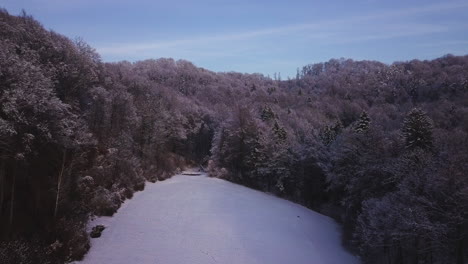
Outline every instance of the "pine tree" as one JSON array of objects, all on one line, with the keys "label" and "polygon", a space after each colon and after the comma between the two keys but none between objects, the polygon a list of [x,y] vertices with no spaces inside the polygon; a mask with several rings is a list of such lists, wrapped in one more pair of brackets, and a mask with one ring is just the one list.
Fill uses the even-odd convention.
[{"label": "pine tree", "polygon": [[279,126],[279,124],[275,121],[273,128],[273,131],[274,133],[281,142],[287,139],[287,134],[284,128]]},{"label": "pine tree", "polygon": [[340,120],[337,120],[334,124],[325,126],[326,127],[322,128],[319,135],[323,143],[328,146],[329,145],[332,143],[341,132],[343,128],[343,126]]},{"label": "pine tree", "polygon": [[264,121],[268,121],[274,118],[275,116],[275,115],[272,109],[268,106],[264,106],[261,112],[261,120]]},{"label": "pine tree", "polygon": [[355,131],[359,133],[361,133],[366,132],[369,128],[371,121],[371,120],[366,111],[363,111],[360,116],[355,127]]},{"label": "pine tree", "polygon": [[426,150],[430,150],[433,148],[432,127],[432,120],[427,116],[425,112],[418,108],[413,108],[407,115],[404,121],[402,132],[405,139],[406,148],[411,149],[420,148]]}]

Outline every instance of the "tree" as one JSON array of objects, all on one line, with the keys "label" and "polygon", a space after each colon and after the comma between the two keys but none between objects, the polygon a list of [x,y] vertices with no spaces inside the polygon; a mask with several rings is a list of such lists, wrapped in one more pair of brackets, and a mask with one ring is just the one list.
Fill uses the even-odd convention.
[{"label": "tree", "polygon": [[268,121],[276,117],[273,111],[270,106],[264,106],[262,109],[261,113],[261,117],[262,121]]},{"label": "tree", "polygon": [[[46,30],[29,15],[12,16],[0,9],[0,164],[0,223],[0,240],[38,233],[45,248],[56,239],[64,256],[82,256],[87,244],[84,224],[73,230],[74,221],[86,221],[88,214],[113,214],[125,198],[144,187],[144,179],[166,179],[178,168],[200,162],[211,154],[210,171],[239,183],[283,196],[343,220],[346,239],[361,247],[363,259],[370,263],[464,263],[468,253],[468,183],[466,175],[468,131],[467,86],[468,56],[448,56],[430,61],[413,61],[388,65],[374,61],[332,60],[298,69],[295,81],[281,81],[279,72],[273,79],[260,74],[218,73],[199,68],[188,62],[163,59],[134,62],[102,63],[95,50],[81,40],[74,42],[59,34]],[[401,111],[413,103],[423,104],[428,113],[416,108],[407,113]],[[76,247],[84,251],[73,254]]]},{"label": "tree", "polygon": [[410,149],[421,148],[425,150],[433,150],[433,142],[432,131],[433,125],[432,121],[425,112],[418,108],[414,108],[406,116],[402,130],[404,138],[405,138],[406,148]]},{"label": "tree", "polygon": [[277,138],[279,142],[281,142],[285,141],[287,137],[287,133],[285,129],[279,125],[277,121],[275,121],[273,127],[273,132],[276,137]]},{"label": "tree", "polygon": [[254,118],[251,110],[245,107],[238,107],[232,115],[222,125],[222,126],[214,136],[212,150],[213,159],[219,167],[228,169],[231,174],[231,179],[246,184],[251,184],[250,179],[250,173],[254,168],[252,166],[257,158],[259,132],[257,125],[258,121]]},{"label": "tree", "polygon": [[371,121],[371,120],[366,111],[363,111],[360,116],[357,122],[355,127],[355,131],[358,133],[362,133],[366,132],[369,128]]},{"label": "tree", "polygon": [[336,121],[335,122],[335,123],[331,125],[327,125],[321,129],[320,133],[319,135],[324,145],[328,146],[329,145],[334,141],[341,132],[343,128],[342,124],[340,120]]}]

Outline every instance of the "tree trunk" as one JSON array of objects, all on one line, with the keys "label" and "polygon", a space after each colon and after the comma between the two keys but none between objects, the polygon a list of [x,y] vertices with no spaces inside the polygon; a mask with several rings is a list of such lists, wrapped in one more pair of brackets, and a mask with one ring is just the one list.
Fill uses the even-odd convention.
[{"label": "tree trunk", "polygon": [[5,159],[0,155],[0,216],[2,215],[3,209],[4,198],[5,172]]},{"label": "tree trunk", "polygon": [[397,253],[396,262],[394,263],[401,264],[403,263],[403,254],[401,244],[402,243],[398,242],[397,249]]},{"label": "tree trunk", "polygon": [[461,228],[458,228],[460,234],[462,235],[457,244],[457,264],[464,264],[464,253],[465,255],[464,248],[464,239],[463,235],[462,230]]},{"label": "tree trunk", "polygon": [[432,240],[428,239],[423,240],[426,242],[425,245],[425,247],[429,249],[425,255],[424,258],[425,263],[433,264],[432,263],[432,250],[433,252],[432,246],[433,246],[431,241]]},{"label": "tree trunk", "polygon": [[391,264],[392,263],[391,252],[392,249],[391,246],[389,246],[385,245],[384,248],[384,255],[386,259],[387,264]]},{"label": "tree trunk", "polygon": [[16,174],[16,168],[17,162],[15,158],[14,162],[12,176],[12,183],[11,198],[10,211],[9,222],[10,226],[12,225],[13,221],[14,206],[15,198],[15,192]]},{"label": "tree trunk", "polygon": [[414,246],[414,250],[415,254],[414,259],[414,264],[418,264],[419,262],[419,239],[417,236],[415,239]]},{"label": "tree trunk", "polygon": [[57,190],[56,194],[56,198],[54,212],[54,218],[55,220],[58,212],[58,207],[60,196],[63,175],[65,167],[66,155],[66,148],[63,153],[62,165],[61,168],[60,172],[58,176]]}]

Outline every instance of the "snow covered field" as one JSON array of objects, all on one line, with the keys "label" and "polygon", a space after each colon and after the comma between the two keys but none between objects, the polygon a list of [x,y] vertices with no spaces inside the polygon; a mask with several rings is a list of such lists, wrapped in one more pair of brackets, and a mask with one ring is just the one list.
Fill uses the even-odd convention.
[{"label": "snow covered field", "polygon": [[340,230],[338,225],[331,219],[294,203],[222,180],[200,176],[186,176],[179,175],[162,182],[148,183],[144,191],[136,193],[133,199],[126,202],[114,217],[103,217],[91,222],[90,226],[103,223],[106,227],[100,238],[92,239],[92,247],[81,263],[96,264],[140,264],[144,263],[165,264],[200,264],[217,263],[226,264],[231,263],[248,264],[253,263],[336,264],[359,263],[358,259],[343,249],[340,243]]}]

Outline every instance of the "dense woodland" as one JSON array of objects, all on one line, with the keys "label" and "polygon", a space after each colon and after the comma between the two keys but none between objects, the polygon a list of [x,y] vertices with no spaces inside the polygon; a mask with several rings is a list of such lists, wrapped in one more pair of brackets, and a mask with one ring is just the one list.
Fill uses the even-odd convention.
[{"label": "dense woodland", "polygon": [[182,60],[162,59],[132,62],[104,63],[94,49],[81,40],[72,40],[45,29],[29,15],[14,16],[0,10],[0,263],[33,263],[38,258],[47,263],[60,263],[81,258],[90,247],[85,225],[92,215],[111,215],[136,191],[144,189],[145,181],[164,180],[183,166],[201,164],[207,167],[211,176],[222,178],[286,198],[333,217],[344,226],[344,243],[366,263],[467,263],[468,252],[468,56],[446,56],[430,61],[399,62],[389,65],[374,61],[332,60],[299,68],[294,79],[282,80],[277,76],[270,78],[259,74],[215,73]]}]

